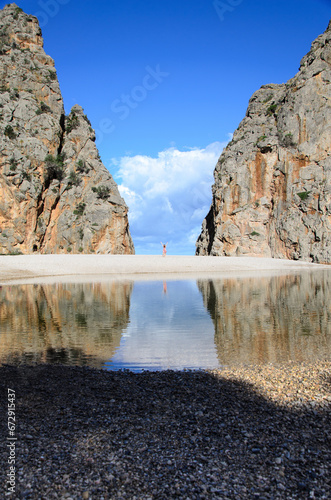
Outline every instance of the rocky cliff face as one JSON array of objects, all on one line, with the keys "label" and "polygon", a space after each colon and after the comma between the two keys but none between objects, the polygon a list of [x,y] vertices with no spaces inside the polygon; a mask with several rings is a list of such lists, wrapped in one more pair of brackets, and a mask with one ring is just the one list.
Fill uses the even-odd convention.
[{"label": "rocky cliff face", "polygon": [[37,18],[25,14],[16,4],[10,4],[0,11],[0,233],[0,253],[65,253],[69,252],[129,254],[135,253],[129,230],[126,206],[112,177],[102,163],[94,142],[95,135],[90,123],[80,106],[74,106],[69,115],[65,117],[62,97],[53,60],[43,51],[43,40]]},{"label": "rocky cliff face", "polygon": [[210,211],[203,222],[202,231],[197,242],[197,255],[250,255],[292,259],[327,263],[331,263],[331,159],[330,155],[331,137],[331,84],[331,22],[328,29],[313,42],[310,52],[302,59],[300,69],[296,76],[285,84],[277,85],[265,85],[252,96],[245,117],[235,132],[231,141],[221,155],[214,172],[213,199]]}]

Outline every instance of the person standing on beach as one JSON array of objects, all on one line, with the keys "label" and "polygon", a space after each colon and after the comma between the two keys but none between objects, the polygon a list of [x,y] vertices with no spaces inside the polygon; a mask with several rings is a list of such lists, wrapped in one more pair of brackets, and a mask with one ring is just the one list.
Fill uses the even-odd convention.
[{"label": "person standing on beach", "polygon": [[167,252],[166,247],[168,243],[164,244],[161,242],[161,244],[163,248],[162,256],[165,257]]}]

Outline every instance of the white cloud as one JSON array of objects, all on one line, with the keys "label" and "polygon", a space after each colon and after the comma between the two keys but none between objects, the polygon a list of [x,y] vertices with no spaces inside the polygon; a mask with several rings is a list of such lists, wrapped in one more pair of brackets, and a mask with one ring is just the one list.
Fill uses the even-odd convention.
[{"label": "white cloud", "polygon": [[128,187],[127,187],[123,185],[119,186],[120,195],[125,199],[126,204],[130,207],[135,207],[135,211],[130,211],[130,221],[131,223],[135,220],[139,219],[143,214],[142,208],[143,208],[144,203],[143,199],[139,194],[132,190]]},{"label": "white cloud", "polygon": [[159,153],[157,158],[140,155],[131,157],[126,156],[112,162],[118,169],[117,180],[120,192],[129,207],[130,230],[134,241],[137,253],[160,253],[160,241],[169,241],[168,254],[188,253],[193,254],[195,250],[195,241],[199,234],[202,222],[209,209],[211,201],[211,186],[213,182],[213,171],[223,148],[227,143],[214,142],[203,149],[194,148],[187,151],[180,151],[173,147]]}]

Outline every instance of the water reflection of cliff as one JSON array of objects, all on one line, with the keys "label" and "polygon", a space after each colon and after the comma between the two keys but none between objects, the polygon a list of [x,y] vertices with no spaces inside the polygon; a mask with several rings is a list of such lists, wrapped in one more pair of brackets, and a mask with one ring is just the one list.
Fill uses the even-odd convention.
[{"label": "water reflection of cliff", "polygon": [[265,277],[258,279],[229,279],[209,281],[198,281],[198,286],[203,296],[204,304],[210,314],[215,326],[215,341],[220,364],[253,363],[280,362],[292,360],[299,361],[311,361],[330,357],[331,349],[331,273],[327,270],[296,275]]},{"label": "water reflection of cliff", "polygon": [[128,324],[131,292],[133,286],[131,282],[111,282],[105,283],[6,286],[0,289],[0,362],[14,363],[25,362],[60,362],[64,364],[86,364],[100,368],[104,362],[113,356],[120,343],[122,333]]}]

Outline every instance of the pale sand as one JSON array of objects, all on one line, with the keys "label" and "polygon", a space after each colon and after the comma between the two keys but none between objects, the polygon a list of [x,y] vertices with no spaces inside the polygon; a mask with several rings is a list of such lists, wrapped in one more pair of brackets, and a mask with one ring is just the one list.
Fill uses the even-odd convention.
[{"label": "pale sand", "polygon": [[326,269],[331,270],[331,266],[302,262],[268,258],[246,257],[213,257],[189,256],[129,255],[97,255],[56,254],[52,255],[34,255],[0,256],[0,284],[15,283],[19,284],[26,283],[87,281],[117,279],[176,279],[194,277],[260,276]]}]

